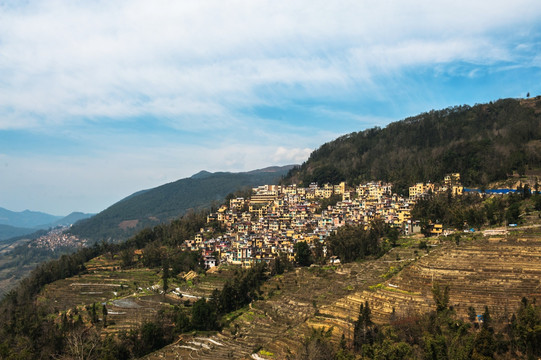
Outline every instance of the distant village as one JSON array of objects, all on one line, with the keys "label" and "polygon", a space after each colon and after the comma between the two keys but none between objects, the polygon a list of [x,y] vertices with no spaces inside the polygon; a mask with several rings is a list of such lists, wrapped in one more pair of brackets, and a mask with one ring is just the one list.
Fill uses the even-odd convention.
[{"label": "distant village", "polygon": [[[409,188],[409,197],[406,198],[393,193],[391,184],[382,182],[370,182],[351,188],[344,182],[337,185],[327,184],[320,186],[314,183],[307,188],[290,185],[264,185],[252,189],[252,196],[248,198],[234,198],[214,212],[208,215],[207,221],[208,227],[201,229],[194,239],[186,240],[182,246],[187,250],[202,252],[206,267],[211,268],[223,262],[247,267],[259,262],[269,262],[280,254],[285,254],[292,260],[294,256],[294,244],[302,240],[311,246],[323,241],[340,227],[347,225],[366,225],[378,218],[394,227],[400,228],[404,235],[420,232],[420,225],[411,219],[411,210],[417,200],[431,193],[450,192],[453,196],[462,195],[464,189],[460,181],[460,174],[454,173],[446,176],[440,186],[430,183],[419,183]],[[211,225],[217,223],[226,230],[223,235],[212,237]],[[443,230],[441,224],[433,224],[431,231],[435,234],[441,234]],[[321,204],[332,203],[331,198],[337,201],[334,205],[329,205],[323,210]]]},{"label": "distant village", "polygon": [[27,246],[34,246],[38,248],[42,248],[47,249],[54,251],[58,250],[62,248],[66,248],[83,247],[87,245],[87,240],[83,239],[79,239],[77,236],[66,233],[67,227],[62,226],[51,230],[46,234],[39,237]]}]

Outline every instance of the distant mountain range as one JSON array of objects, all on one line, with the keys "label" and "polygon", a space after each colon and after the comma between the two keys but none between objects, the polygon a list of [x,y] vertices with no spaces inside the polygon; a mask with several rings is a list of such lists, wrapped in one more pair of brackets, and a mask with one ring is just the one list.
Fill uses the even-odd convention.
[{"label": "distant mountain range", "polygon": [[41,212],[26,210],[19,212],[11,211],[0,207],[0,241],[15,237],[26,235],[41,230],[59,226],[68,226],[80,220],[93,216],[93,214],[87,214],[79,212],[74,212],[65,217],[52,215]]},{"label": "distant mountain range", "polygon": [[146,227],[153,226],[180,217],[190,210],[200,210],[222,202],[228,194],[244,189],[264,184],[276,184],[295,166],[290,166],[272,167],[242,173],[219,172],[213,173],[206,171],[202,171],[190,177],[186,178],[151,189],[139,191],[119,201],[105,210],[90,218],[79,222],[70,229],[70,233],[92,241],[118,241],[129,237]]}]

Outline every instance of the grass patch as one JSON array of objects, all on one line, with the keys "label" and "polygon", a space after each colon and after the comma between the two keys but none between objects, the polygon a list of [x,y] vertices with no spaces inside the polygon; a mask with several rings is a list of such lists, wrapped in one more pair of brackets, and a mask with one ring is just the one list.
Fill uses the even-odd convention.
[{"label": "grass patch", "polygon": [[382,277],[384,279],[388,279],[392,277],[396,274],[401,270],[401,267],[397,266],[390,266],[390,267],[386,273],[379,276]]},{"label": "grass patch", "polygon": [[374,291],[375,291],[379,289],[383,289],[384,287],[385,286],[381,283],[377,283],[379,284],[369,286],[369,290]]},{"label": "grass patch", "polygon": [[255,319],[255,315],[253,311],[246,311],[242,316],[243,320],[248,321],[246,322],[251,322]]},{"label": "grass patch", "polygon": [[245,313],[248,308],[247,306],[227,314],[223,316],[223,320],[227,323],[229,323],[233,321]]},{"label": "grass patch", "polygon": [[378,284],[370,286],[369,285],[369,290],[374,291],[376,291],[380,289],[403,294],[412,295],[421,295],[421,293],[408,291],[384,285],[383,283],[378,283]]},{"label": "grass patch", "polygon": [[274,353],[267,351],[263,349],[262,348],[259,352],[260,355],[270,357],[274,357]]}]

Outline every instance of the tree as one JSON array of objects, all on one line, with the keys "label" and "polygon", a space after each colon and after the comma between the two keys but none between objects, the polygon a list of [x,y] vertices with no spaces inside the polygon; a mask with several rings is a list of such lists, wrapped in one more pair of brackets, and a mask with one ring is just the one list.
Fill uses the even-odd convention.
[{"label": "tree", "polygon": [[133,256],[134,252],[133,248],[127,248],[123,250],[122,250],[120,254],[121,259],[123,268],[126,268],[132,265],[133,263]]},{"label": "tree", "polygon": [[318,329],[312,328],[310,336],[306,337],[303,342],[303,350],[300,355],[300,359],[307,360],[320,360],[335,359],[336,354],[330,341],[332,334],[332,328],[326,331],[322,328]]},{"label": "tree", "polygon": [[399,231],[398,229],[394,227],[391,227],[387,229],[387,236],[392,247],[396,247],[399,236]]},{"label": "tree", "polygon": [[351,226],[347,225],[339,228],[336,232],[327,237],[326,241],[328,253],[339,257],[342,262],[349,262],[364,258],[369,255],[377,255],[381,250],[379,240],[383,233],[383,228],[379,222],[372,222],[368,231],[364,229],[364,225],[356,226]]},{"label": "tree", "polygon": [[493,358],[496,347],[494,336],[494,330],[490,327],[491,319],[488,308],[489,307],[485,306],[485,310],[483,314],[483,322],[481,330],[477,335],[474,342],[474,346],[473,350],[472,359],[489,359]]},{"label": "tree", "polygon": [[182,309],[178,309],[178,310],[175,317],[175,328],[174,328],[176,333],[182,333],[192,330],[190,320],[186,314]]},{"label": "tree", "polygon": [[89,313],[91,320],[92,323],[95,324],[98,322],[98,317],[96,309],[96,303],[93,303],[90,308],[89,311]]},{"label": "tree", "polygon": [[215,309],[207,302],[205,298],[202,298],[195,302],[192,308],[192,326],[195,330],[199,330],[203,331],[208,330],[217,330],[218,326],[217,321],[217,315]]},{"label": "tree", "polygon": [[323,244],[318,240],[315,241],[314,254],[314,261],[318,264],[323,265],[325,262],[325,256],[323,246]]},{"label": "tree", "polygon": [[164,337],[164,331],[162,327],[158,324],[154,322],[145,322],[140,329],[140,341],[137,345],[136,356],[142,356],[160,348],[165,344]]},{"label": "tree", "polygon": [[365,304],[360,305],[359,315],[357,320],[354,325],[354,336],[353,343],[355,351],[359,352],[364,344],[372,345],[374,341],[374,333],[373,324],[371,320],[371,311],[368,303],[366,300]]},{"label": "tree", "polygon": [[310,266],[312,263],[312,256],[311,251],[309,246],[306,242],[302,241],[299,241],[294,245],[295,259],[299,266]]},{"label": "tree", "polygon": [[66,342],[67,354],[72,356],[72,358],[77,359],[94,359],[95,351],[98,346],[100,342],[100,338],[94,328],[79,327],[69,332],[65,339]]},{"label": "tree", "polygon": [[526,199],[530,198],[532,193],[530,188],[529,184],[525,184],[523,187],[522,192],[523,190],[523,198]]},{"label": "tree", "polygon": [[468,309],[468,318],[472,323],[476,321],[477,315],[475,309],[473,306],[469,306]]},{"label": "tree", "polygon": [[103,323],[103,327],[106,328],[107,326],[107,318],[108,312],[105,304],[104,303],[102,309]]},{"label": "tree", "polygon": [[449,300],[449,285],[445,285],[442,290],[440,286],[439,282],[435,282],[433,285],[432,289],[433,299],[436,305],[436,310],[437,312],[441,312],[448,308]]},{"label": "tree", "polygon": [[169,262],[167,258],[165,256],[162,261],[162,272],[163,288],[164,296],[165,298],[168,288],[169,268]]},{"label": "tree", "polygon": [[528,358],[536,358],[541,356],[541,311],[538,306],[536,306],[535,302],[530,302],[525,298],[523,298],[516,316],[516,322],[513,329],[517,336],[517,344],[520,350],[528,355]]}]

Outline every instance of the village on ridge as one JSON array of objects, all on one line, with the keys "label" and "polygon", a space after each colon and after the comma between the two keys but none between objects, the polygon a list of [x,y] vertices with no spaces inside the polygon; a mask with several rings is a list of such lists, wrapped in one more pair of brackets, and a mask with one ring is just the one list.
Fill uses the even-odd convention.
[{"label": "village on ridge", "polygon": [[[194,239],[186,240],[182,245],[186,250],[201,251],[207,268],[211,268],[222,262],[249,267],[255,263],[269,262],[280,254],[286,254],[292,261],[294,257],[294,244],[299,241],[303,241],[312,246],[318,242],[324,242],[325,238],[341,227],[347,225],[357,226],[363,224],[367,226],[375,219],[380,219],[391,226],[400,228],[404,235],[420,232],[419,223],[411,220],[411,210],[417,200],[430,193],[450,192],[453,196],[462,195],[464,189],[460,182],[460,174],[454,173],[446,176],[441,186],[436,187],[435,183],[419,183],[409,188],[409,198],[392,193],[392,184],[380,182],[369,182],[350,189],[344,181],[337,185],[326,184],[321,187],[313,183],[307,189],[296,185],[264,185],[252,189],[252,196],[248,198],[234,198],[207,217],[207,224],[218,224],[226,230],[224,234],[216,237],[211,237],[211,226],[201,229]],[[335,205],[322,209],[319,202],[332,197],[339,198]],[[431,229],[432,234],[442,234],[442,224],[432,224]]]}]

